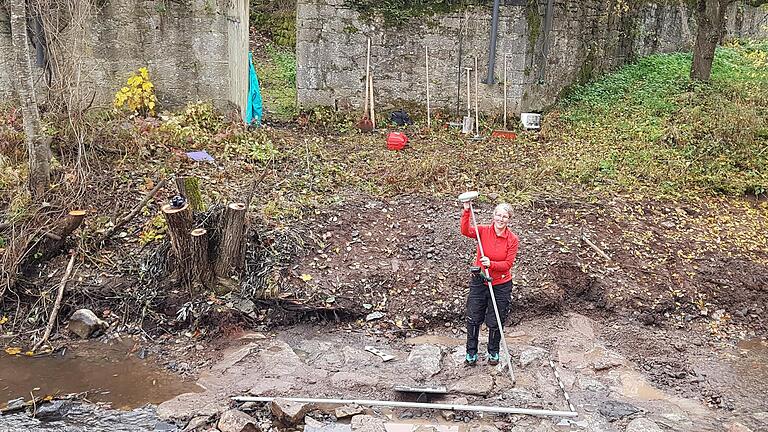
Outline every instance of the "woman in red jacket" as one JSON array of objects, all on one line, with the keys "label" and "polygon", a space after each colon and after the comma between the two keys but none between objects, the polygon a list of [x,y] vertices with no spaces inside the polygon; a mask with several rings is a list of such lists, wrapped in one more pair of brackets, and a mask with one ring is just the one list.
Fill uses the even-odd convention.
[{"label": "woman in red jacket", "polygon": [[[475,266],[481,266],[488,269],[500,318],[503,323],[507,315],[511,299],[512,281],[511,271],[518,249],[519,239],[508,227],[512,208],[508,203],[502,203],[495,207],[492,225],[481,225],[477,227],[485,256],[481,256],[478,245]],[[488,349],[488,365],[496,365],[499,361],[500,332],[497,323],[487,282],[479,272],[473,272],[466,306],[467,321],[466,363],[471,366],[477,363],[478,340],[481,323],[485,322],[489,330]],[[471,225],[470,214],[470,203],[465,201],[461,222],[461,234],[476,240],[475,227]]]}]

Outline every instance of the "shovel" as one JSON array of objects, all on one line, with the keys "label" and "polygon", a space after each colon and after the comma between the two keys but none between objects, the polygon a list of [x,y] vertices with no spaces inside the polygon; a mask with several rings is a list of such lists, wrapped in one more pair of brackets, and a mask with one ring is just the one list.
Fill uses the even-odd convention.
[{"label": "shovel", "polygon": [[471,95],[470,74],[471,68],[465,68],[466,73],[467,99],[467,113],[463,118],[462,129],[462,133],[467,134],[472,133],[474,126],[474,119],[471,115],[471,101],[470,103]]},{"label": "shovel", "polygon": [[369,117],[369,97],[372,93],[371,85],[372,85],[370,70],[370,59],[371,41],[368,37],[367,45],[366,68],[365,89],[364,112],[362,117],[357,124],[357,128],[363,132],[371,132],[373,129],[373,123]]}]

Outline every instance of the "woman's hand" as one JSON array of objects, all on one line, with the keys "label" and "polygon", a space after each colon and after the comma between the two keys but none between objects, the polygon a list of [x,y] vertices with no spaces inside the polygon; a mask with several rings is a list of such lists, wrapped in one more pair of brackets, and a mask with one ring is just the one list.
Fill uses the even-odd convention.
[{"label": "woman's hand", "polygon": [[480,258],[480,262],[483,266],[487,268],[491,266],[490,265],[491,262],[489,258],[485,256],[484,256]]},{"label": "woman's hand", "polygon": [[463,202],[463,206],[464,210],[466,210],[470,209],[471,204],[468,200],[467,202]]}]

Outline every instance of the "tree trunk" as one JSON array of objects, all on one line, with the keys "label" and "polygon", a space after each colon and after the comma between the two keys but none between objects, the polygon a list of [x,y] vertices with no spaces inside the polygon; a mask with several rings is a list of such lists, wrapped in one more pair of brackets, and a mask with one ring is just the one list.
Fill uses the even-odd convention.
[{"label": "tree trunk", "polygon": [[233,287],[231,276],[236,275],[243,267],[245,250],[244,245],[246,207],[245,203],[230,203],[224,213],[223,218],[221,238],[217,250],[217,258],[214,266],[214,270],[219,282],[226,289],[218,291],[230,291]]},{"label": "tree trunk", "polygon": [[697,20],[697,34],[693,52],[693,59],[690,76],[692,80],[705,81],[709,81],[716,48],[721,41],[724,33],[725,15],[728,6],[732,0],[697,0],[696,8]]},{"label": "tree trunk", "polygon": [[191,211],[188,204],[180,208],[175,208],[167,204],[162,207],[162,211],[168,224],[168,231],[173,252],[176,259],[176,272],[180,285],[192,292],[193,270],[193,259],[191,249],[191,233],[193,220]]},{"label": "tree trunk", "polygon": [[198,228],[191,231],[191,253],[193,261],[192,267],[193,271],[193,288],[192,295],[194,296],[198,294],[200,290],[196,287],[201,286],[207,289],[213,287],[215,278],[210,263],[208,253],[208,239],[207,230],[202,228]]},{"label": "tree trunk", "polygon": [[200,183],[198,178],[193,176],[178,176],[175,180],[180,195],[182,196],[188,201],[193,212],[201,212],[205,211],[205,205],[204,205],[200,190]]},{"label": "tree trunk", "polygon": [[27,32],[26,9],[25,0],[10,0],[10,19],[12,38],[12,43],[15,55],[15,65],[17,84],[17,89],[21,105],[29,162],[29,190],[33,197],[41,197],[48,187],[50,175],[50,161],[52,156],[50,148],[50,140],[45,137],[41,131],[39,110],[36,101],[30,56],[29,42]]}]

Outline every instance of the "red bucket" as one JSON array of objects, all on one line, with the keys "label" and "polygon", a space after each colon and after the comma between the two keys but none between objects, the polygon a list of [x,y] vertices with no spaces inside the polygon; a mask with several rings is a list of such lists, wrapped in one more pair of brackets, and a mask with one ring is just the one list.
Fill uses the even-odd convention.
[{"label": "red bucket", "polygon": [[387,136],[387,148],[391,150],[402,150],[408,142],[408,137],[404,133],[400,132],[390,132]]}]

